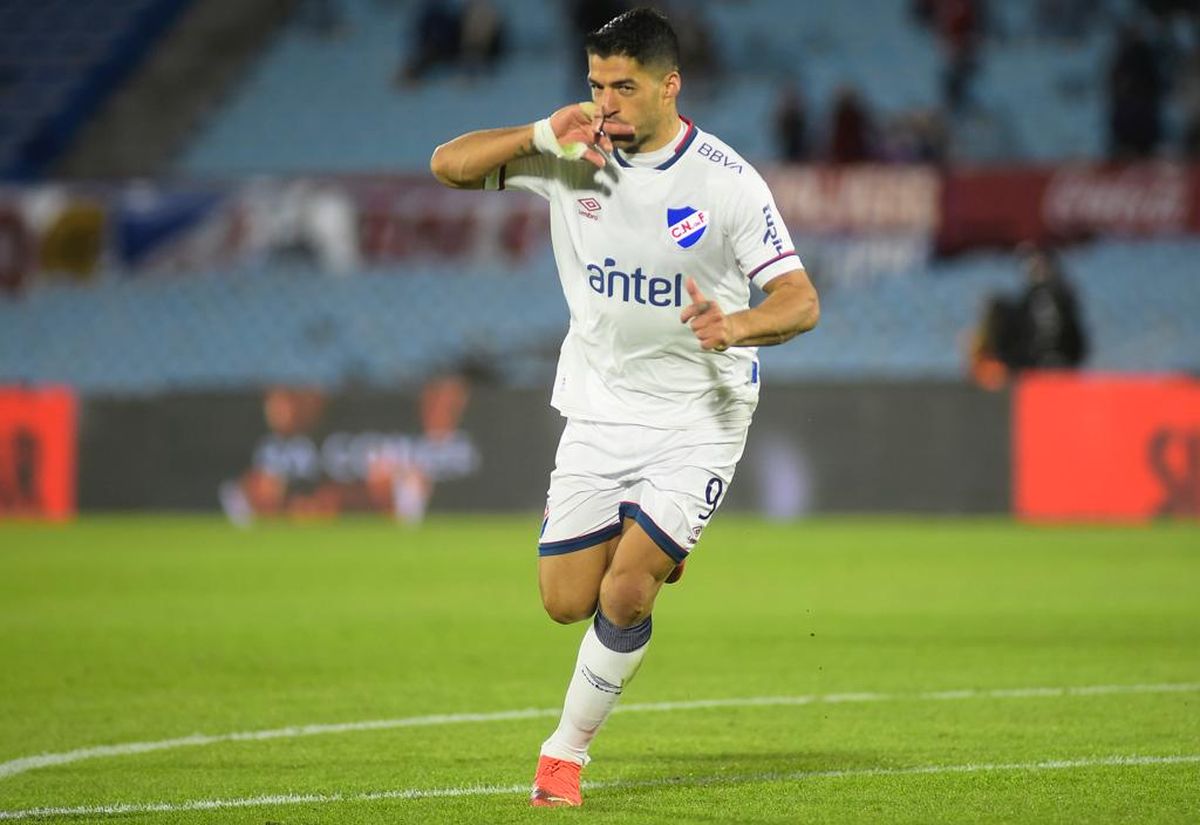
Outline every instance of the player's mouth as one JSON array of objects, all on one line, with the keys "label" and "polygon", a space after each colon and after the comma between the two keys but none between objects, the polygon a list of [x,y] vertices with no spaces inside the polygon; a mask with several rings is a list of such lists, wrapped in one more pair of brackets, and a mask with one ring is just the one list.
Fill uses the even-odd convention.
[{"label": "player's mouth", "polygon": [[[636,134],[610,134],[609,137],[613,143],[633,143],[636,139]],[[625,121],[615,118],[605,118],[605,123],[609,122],[624,125],[628,125]]]}]

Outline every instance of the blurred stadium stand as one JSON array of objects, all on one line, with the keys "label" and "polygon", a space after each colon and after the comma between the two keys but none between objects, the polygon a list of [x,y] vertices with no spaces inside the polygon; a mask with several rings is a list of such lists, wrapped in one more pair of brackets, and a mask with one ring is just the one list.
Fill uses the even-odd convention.
[{"label": "blurred stadium stand", "polygon": [[[45,167],[118,81],[117,64],[130,68],[157,37],[160,48],[121,90],[150,89],[103,126],[95,120],[58,168],[73,175],[138,174],[170,167],[180,180],[248,181],[262,174],[424,172],[432,146],[470,128],[534,120],[561,102],[586,95],[582,62],[566,32],[567,4],[548,0],[494,0],[508,29],[508,54],[493,72],[436,71],[418,85],[394,84],[420,3],[341,0],[335,29],[315,31],[309,2],[248,4],[227,0],[118,0],[21,2],[0,0],[0,31],[7,85],[0,89],[0,165],[18,179]],[[193,272],[146,273],[124,259],[100,253],[79,279],[33,277],[13,298],[0,298],[0,382],[65,381],[85,392],[140,393],[299,381],[336,385],[405,386],[465,359],[482,362],[508,384],[544,385],[567,319],[548,248],[516,263],[422,256],[352,266],[354,277],[337,277],[279,258],[224,264],[217,258]],[[682,110],[765,167],[777,162],[770,122],[781,81],[795,79],[804,93],[816,139],[837,89],[857,86],[879,118],[941,107],[942,55],[934,34],[916,23],[908,0],[863,0],[832,5],[755,0],[678,6],[715,31],[720,79],[686,87]],[[860,277],[844,277],[844,259],[805,249],[804,231],[792,228],[822,291],[825,324],[798,346],[763,351],[767,378],[962,378],[966,337],[989,293],[1017,291],[1021,278],[1012,255],[988,250],[949,260],[909,255]],[[1066,41],[1048,39],[1036,20],[1040,2],[989,3],[990,16],[970,108],[955,117],[950,160],[1039,163],[1101,158],[1105,150],[1105,75],[1118,19],[1136,9],[1134,0],[1091,3],[1092,23]],[[1200,293],[1194,272],[1200,241],[1183,238],[1184,228],[1145,240],[1113,237],[1075,248],[1064,257],[1094,339],[1088,367],[1099,370],[1200,370]],[[34,226],[30,255],[47,260],[41,189],[0,191],[0,208]],[[165,106],[162,85],[174,80],[191,96]],[[97,232],[119,235],[121,222],[96,217]],[[167,164],[183,133],[200,121],[193,140]],[[163,133],[162,140],[130,141],[130,128]],[[234,44],[222,39],[242,22],[253,31]],[[219,77],[202,94],[188,74]],[[252,20],[236,14],[269,7]]]},{"label": "blurred stadium stand", "polygon": [[[373,0],[345,0],[346,32],[336,39],[315,38],[306,26],[296,22],[272,45],[236,97],[186,152],[180,166],[190,173],[227,175],[261,171],[368,170],[422,167],[436,143],[483,123],[523,123],[586,91],[572,40],[557,34],[566,29],[564,4],[546,0],[496,2],[513,31],[512,55],[495,70],[470,77],[444,71],[416,88],[397,90],[387,84],[403,53],[401,36],[412,23],[414,4],[381,4]],[[685,14],[695,16],[712,30],[722,77],[701,95],[686,85],[682,110],[756,162],[775,156],[770,124],[778,82],[791,78],[801,86],[813,120],[823,120],[839,87],[856,87],[881,120],[906,112],[936,110],[940,104],[942,59],[936,36],[916,24],[906,0],[856,0],[852,3],[818,4],[759,0],[687,5]],[[961,160],[987,160],[1019,157],[1031,160],[1101,157],[1105,149],[1105,78],[1114,38],[1111,22],[1134,4],[1110,1],[1091,4],[1099,21],[1065,43],[1038,33],[1035,2],[992,3],[970,109],[952,119],[952,151]],[[331,117],[340,128],[327,129]]]},{"label": "blurred stadium stand", "polygon": [[0,176],[23,180],[41,174],[69,144],[81,126],[136,66],[191,0],[3,0],[0,4]]},{"label": "blurred stadium stand", "polygon": [[[335,279],[305,268],[272,267],[260,272],[209,273],[179,278],[101,281],[87,286],[40,286],[16,301],[0,302],[0,382],[47,381],[69,383],[84,392],[109,394],[252,387],[264,383],[313,383],[329,387],[409,385],[466,361],[481,366],[506,384],[548,387],[567,314],[549,254],[527,267],[463,273],[459,267],[432,264]],[[858,283],[823,285],[823,324],[798,346],[763,349],[764,380],[963,379],[967,336],[988,294],[1016,291],[1021,278],[1010,254],[980,253],[917,271],[887,273]],[[1107,241],[1065,254],[1066,269],[1078,289],[1095,348],[1087,366],[1096,371],[1200,371],[1200,291],[1195,280],[1200,240],[1149,243]]]}]

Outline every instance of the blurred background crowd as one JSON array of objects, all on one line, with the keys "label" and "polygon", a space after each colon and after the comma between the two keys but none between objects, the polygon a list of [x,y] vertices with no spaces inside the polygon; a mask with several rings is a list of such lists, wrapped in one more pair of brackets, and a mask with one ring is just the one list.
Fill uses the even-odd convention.
[{"label": "blurred background crowd", "polygon": [[[582,37],[631,4],[609,0],[0,0],[0,384],[66,384],[88,397],[124,397],[304,386],[325,393],[357,389],[416,391],[451,374],[499,388],[547,388],[567,318],[554,269],[544,205],[520,194],[460,193],[439,189],[426,172],[433,146],[469,129],[529,122],[587,94]],[[820,381],[946,381],[1003,391],[1022,370],[1052,368],[1137,374],[1200,371],[1200,4],[1193,0],[851,0],[831,4],[774,0],[659,1],[679,31],[683,53],[681,112],[728,142],[765,174],[822,298],[823,326],[795,344],[762,352],[766,384]]]}]

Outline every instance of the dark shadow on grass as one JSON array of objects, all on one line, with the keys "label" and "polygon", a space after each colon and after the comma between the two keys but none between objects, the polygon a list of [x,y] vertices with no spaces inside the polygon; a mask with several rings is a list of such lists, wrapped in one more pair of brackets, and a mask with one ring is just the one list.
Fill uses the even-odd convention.
[{"label": "dark shadow on grass", "polygon": [[[592,813],[600,811],[657,814],[663,821],[730,822],[729,811],[715,809],[710,812],[688,803],[683,810],[663,810],[662,792],[677,789],[693,790],[692,799],[703,798],[706,790],[760,782],[795,781],[796,774],[862,770],[882,767],[878,753],[846,749],[837,751],[746,751],[710,753],[652,753],[623,758],[613,754],[604,759],[605,765],[619,768],[612,773],[591,770],[585,780],[597,784],[584,792]],[[784,822],[788,818],[765,812],[740,811],[736,821],[748,823]]]},{"label": "dark shadow on grass", "polygon": [[[641,754],[631,757],[620,757],[621,778],[632,780],[635,775],[646,778],[676,774],[683,776],[689,775],[746,774],[787,773],[836,770],[850,770],[881,767],[878,753],[863,751],[842,750],[838,751],[751,751],[741,752]],[[605,764],[617,764],[618,757],[606,757]]]}]

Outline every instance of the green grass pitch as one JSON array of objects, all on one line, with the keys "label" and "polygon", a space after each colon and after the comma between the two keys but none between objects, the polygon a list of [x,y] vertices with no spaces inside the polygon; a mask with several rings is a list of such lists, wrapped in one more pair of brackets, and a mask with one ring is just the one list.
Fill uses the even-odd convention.
[{"label": "green grass pitch", "polygon": [[781,525],[726,515],[707,532],[680,584],[665,588],[656,608],[654,638],[642,670],[594,745],[581,810],[530,810],[525,795],[540,743],[552,728],[583,628],[555,626],[541,611],[536,584],[536,517],[438,518],[417,529],[370,521],[233,530],[215,518],[87,518],[68,526],[0,525],[0,820],[135,823],[458,823],[463,822],[1144,823],[1200,821],[1200,529],[1193,525],[1116,528],[1035,527],[988,520],[825,519]]}]

